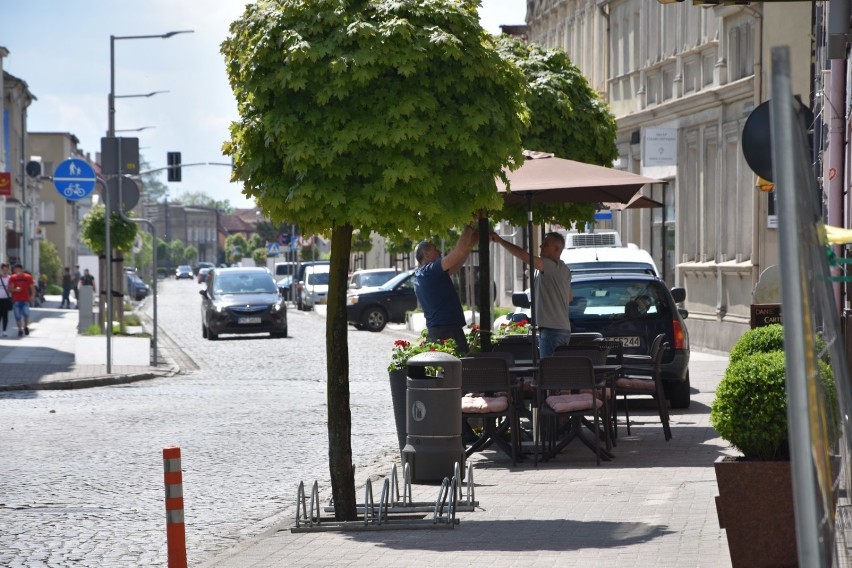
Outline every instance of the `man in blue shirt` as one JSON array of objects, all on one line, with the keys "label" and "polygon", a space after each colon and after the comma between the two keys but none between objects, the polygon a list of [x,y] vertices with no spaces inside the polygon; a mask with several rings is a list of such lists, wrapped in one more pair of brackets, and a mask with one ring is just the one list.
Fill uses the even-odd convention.
[{"label": "man in blue shirt", "polygon": [[469,348],[464,330],[466,321],[460,300],[450,276],[456,273],[464,264],[468,256],[478,239],[478,232],[468,224],[462,233],[454,249],[443,257],[431,241],[420,241],[415,250],[415,257],[419,265],[415,272],[414,279],[415,293],[426,317],[427,337],[433,341],[453,339],[461,353],[467,353]]}]

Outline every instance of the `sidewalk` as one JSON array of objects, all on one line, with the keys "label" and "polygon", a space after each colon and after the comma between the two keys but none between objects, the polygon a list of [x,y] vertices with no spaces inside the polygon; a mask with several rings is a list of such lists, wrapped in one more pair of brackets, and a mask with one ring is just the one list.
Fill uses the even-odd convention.
[{"label": "sidewalk", "polygon": [[[200,564],[201,568],[268,568],[294,566],[368,566],[453,567],[486,566],[498,567],[581,566],[641,567],[656,566],[689,567],[727,567],[731,565],[725,531],[719,528],[714,498],[718,493],[713,464],[718,456],[733,454],[708,423],[714,392],[728,363],[726,354],[693,352],[690,367],[693,395],[690,409],[671,411],[672,440],[666,442],[653,405],[631,402],[632,436],[627,436],[623,415],[620,419],[615,458],[596,467],[593,453],[579,443],[572,443],[557,458],[534,467],[531,459],[514,466],[504,454],[491,451],[473,455],[476,511],[456,513],[460,523],[453,529],[408,529],[350,532],[341,531],[293,533],[298,479],[292,481],[292,507],[283,512],[288,520]],[[370,477],[376,504],[380,500],[383,478],[400,459],[393,454],[378,475],[356,470],[356,501],[363,503],[366,477]],[[436,501],[438,486],[414,484],[413,501]],[[191,521],[187,515],[187,543],[191,543]],[[319,487],[321,499],[330,494],[330,487]],[[313,480],[305,479],[308,496]]]},{"label": "sidewalk", "polygon": [[[709,425],[709,410],[715,389],[727,365],[727,356],[693,351],[690,368],[693,393],[691,409],[671,411],[672,441],[665,442],[654,407],[631,403],[632,436],[628,436],[621,417],[614,459],[597,467],[592,453],[579,443],[571,443],[559,457],[535,467],[528,460],[513,468],[507,457],[489,450],[473,456],[476,511],[456,513],[460,522],[454,529],[392,530],[369,532],[325,532],[293,533],[297,480],[289,480],[293,506],[282,512],[286,521],[201,563],[204,568],[268,568],[290,566],[462,566],[483,565],[499,567],[578,566],[644,567],[649,566],[731,566],[725,533],[719,526],[713,497],[718,493],[712,464],[718,456],[731,453]],[[0,391],[80,388],[129,382],[177,373],[184,359],[182,352],[164,333],[159,333],[159,365],[147,367],[114,367],[109,375],[104,365],[81,366],[74,363],[77,310],[58,310],[59,297],[49,296],[45,307],[32,309],[31,334],[18,339],[14,322],[9,322],[9,338],[0,338]],[[380,499],[382,480],[399,456],[386,456],[374,472],[356,471],[357,500],[363,502],[365,479],[371,477],[375,501]],[[438,493],[437,485],[413,485],[414,501],[434,501]],[[187,547],[192,550],[192,519],[187,511]],[[319,487],[321,496],[330,494],[330,487]],[[304,480],[309,490],[313,480]]]},{"label": "sidewalk", "polygon": [[106,365],[77,365],[74,356],[77,333],[78,312],[74,309],[58,309],[62,297],[48,295],[44,306],[31,309],[30,334],[22,337],[17,337],[17,327],[11,312],[7,329],[8,337],[0,337],[0,391],[85,388],[113,384],[120,384],[174,374],[180,371],[170,354],[174,345],[162,334],[158,334],[158,364],[154,366],[112,366],[111,373],[107,373]]}]

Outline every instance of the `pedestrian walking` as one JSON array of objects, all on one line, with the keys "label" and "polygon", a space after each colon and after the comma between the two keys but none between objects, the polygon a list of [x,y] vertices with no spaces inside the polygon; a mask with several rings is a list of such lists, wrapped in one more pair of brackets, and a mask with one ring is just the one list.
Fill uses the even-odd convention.
[{"label": "pedestrian walking", "polygon": [[[571,335],[569,308],[572,299],[571,278],[571,271],[560,257],[565,245],[564,236],[557,232],[548,232],[540,245],[540,256],[533,256],[532,261],[533,267],[538,271],[535,277],[536,315],[536,324],[539,330],[539,353],[542,358],[553,355],[556,347],[569,344]],[[530,265],[530,255],[526,250],[505,240],[492,231],[490,239],[504,247],[511,255]]]},{"label": "pedestrian walking", "polygon": [[18,336],[21,337],[30,333],[29,325],[30,317],[30,305],[34,300],[36,292],[35,282],[30,274],[25,272],[21,264],[18,263],[13,266],[14,273],[9,279],[9,289],[12,293],[13,311],[18,330]]},{"label": "pedestrian walking", "polygon": [[431,241],[423,241],[415,248],[415,257],[419,265],[414,274],[414,285],[416,297],[423,309],[426,320],[427,336],[432,341],[451,339],[455,340],[458,350],[465,354],[469,349],[464,328],[466,321],[460,299],[451,278],[464,264],[478,237],[478,232],[469,224],[463,231],[454,249],[446,255],[442,255]]},{"label": "pedestrian walking", "polygon": [[73,279],[69,267],[65,267],[63,271],[62,282],[62,297],[60,305],[60,309],[64,308],[69,309],[71,308],[70,300],[70,296],[73,285]]},{"label": "pedestrian walking", "polygon": [[10,279],[9,265],[6,262],[0,265],[0,336],[7,337],[8,315],[13,308],[9,281]]}]

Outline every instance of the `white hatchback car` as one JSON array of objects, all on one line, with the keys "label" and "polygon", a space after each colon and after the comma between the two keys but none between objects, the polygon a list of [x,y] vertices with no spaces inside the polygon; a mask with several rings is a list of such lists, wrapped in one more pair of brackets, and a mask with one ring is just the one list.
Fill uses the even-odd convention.
[{"label": "white hatchback car", "polygon": [[305,311],[311,310],[315,304],[325,304],[327,300],[330,265],[324,264],[322,265],[314,265],[306,267],[304,275],[303,285],[300,290],[301,298],[300,304]]}]

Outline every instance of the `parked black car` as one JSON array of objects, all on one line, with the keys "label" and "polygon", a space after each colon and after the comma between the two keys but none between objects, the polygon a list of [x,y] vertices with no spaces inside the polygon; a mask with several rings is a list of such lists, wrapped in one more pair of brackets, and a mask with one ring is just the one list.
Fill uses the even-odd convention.
[{"label": "parked black car", "polygon": [[400,274],[378,288],[362,288],[347,295],[347,314],[348,322],[360,330],[366,329],[374,332],[382,331],[388,322],[405,323],[406,312],[417,309],[417,301],[414,290],[413,270]]},{"label": "parked black car", "polygon": [[128,272],[126,274],[126,287],[127,295],[136,301],[140,301],[147,297],[149,290],[148,286],[137,274]]},{"label": "parked black car", "polygon": [[600,332],[605,338],[618,340],[622,343],[625,354],[637,354],[646,355],[655,336],[663,332],[670,346],[663,358],[661,370],[666,394],[673,408],[688,408],[690,403],[690,384],[688,367],[690,355],[689,336],[684,320],[688,314],[675,304],[685,300],[685,288],[676,287],[670,290],[662,280],[650,275],[598,275],[573,275],[572,288],[575,308],[571,310],[572,332]]},{"label": "parked black car", "polygon": [[[688,408],[690,404],[690,383],[688,366],[690,355],[689,337],[684,320],[688,314],[686,310],[678,308],[676,304],[685,300],[685,288],[676,287],[669,290],[663,280],[648,274],[572,274],[573,301],[570,309],[571,333],[599,332],[608,340],[616,340],[622,342],[624,354],[648,355],[652,341],[660,333],[665,334],[669,347],[663,358],[661,369],[667,398],[673,408]],[[516,292],[513,296],[513,303],[517,306],[529,307],[528,294]],[[524,313],[514,313],[512,319],[525,318]]]},{"label": "parked black car", "polygon": [[201,306],[202,326],[202,337],[215,341],[222,333],[243,334],[270,333],[271,337],[287,337],[288,332],[286,303],[276,287],[271,274],[266,268],[244,268],[219,268],[209,271],[205,288],[200,291],[203,298]]}]

